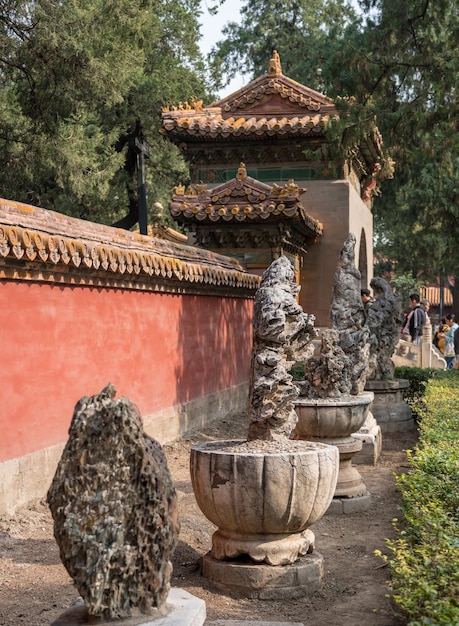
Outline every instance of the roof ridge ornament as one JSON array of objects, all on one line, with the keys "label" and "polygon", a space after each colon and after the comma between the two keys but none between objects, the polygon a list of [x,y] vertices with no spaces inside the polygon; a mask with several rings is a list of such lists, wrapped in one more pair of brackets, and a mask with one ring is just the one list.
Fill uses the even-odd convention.
[{"label": "roof ridge ornament", "polygon": [[242,162],[241,162],[238,169],[237,174],[237,180],[242,180],[247,177],[247,172],[245,164]]},{"label": "roof ridge ornament", "polygon": [[301,188],[295,183],[294,179],[289,179],[287,183],[282,186],[277,185],[276,183],[273,183],[271,187],[271,192],[273,196],[278,196],[281,200],[289,196],[294,196],[299,201],[301,196],[306,190],[306,188]]},{"label": "roof ridge ornament", "polygon": [[279,54],[276,50],[273,50],[272,57],[270,60],[269,65],[268,74],[271,75],[282,75],[282,71]]}]

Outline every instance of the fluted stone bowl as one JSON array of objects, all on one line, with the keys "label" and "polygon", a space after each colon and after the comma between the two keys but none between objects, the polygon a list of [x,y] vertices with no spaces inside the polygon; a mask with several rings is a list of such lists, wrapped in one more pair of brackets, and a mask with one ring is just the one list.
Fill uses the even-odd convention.
[{"label": "fluted stone bowl", "polygon": [[326,440],[349,437],[353,433],[357,432],[363,425],[374,397],[372,392],[350,396],[344,396],[336,398],[317,399],[299,398],[295,401],[295,407],[298,417],[298,421],[295,428],[295,436]]},{"label": "fluted stone bowl", "polygon": [[323,516],[333,497],[338,476],[339,456],[337,447],[317,442],[300,441],[296,442],[286,440],[287,446],[276,452],[265,452],[262,445],[269,442],[247,442],[236,440],[199,443],[192,447],[190,465],[192,484],[197,503],[203,513],[220,530],[214,535],[212,555],[218,559],[231,558],[244,553],[248,554],[255,560],[265,560],[270,564],[281,564],[294,561],[300,555],[312,550],[313,534],[308,539],[303,532]]}]

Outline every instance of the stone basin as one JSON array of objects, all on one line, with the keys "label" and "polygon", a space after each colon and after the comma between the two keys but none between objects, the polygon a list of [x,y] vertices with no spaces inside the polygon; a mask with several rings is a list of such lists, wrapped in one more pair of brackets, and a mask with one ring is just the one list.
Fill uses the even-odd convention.
[{"label": "stone basin", "polygon": [[342,396],[338,398],[314,399],[300,397],[295,402],[295,408],[298,416],[298,420],[294,432],[295,436],[329,441],[339,438],[346,438],[360,429],[365,422],[373,397],[373,392],[368,392],[353,396]]},{"label": "stone basin", "polygon": [[286,440],[286,445],[276,452],[263,452],[263,445],[273,442],[232,440],[202,443],[192,446],[190,464],[192,483],[197,503],[206,517],[219,528],[213,538],[212,556],[217,559],[230,559],[246,553],[255,561],[264,561],[276,565],[294,562],[299,556],[312,551],[314,536],[308,528],[324,515],[333,497],[338,476],[339,454],[336,447],[318,442]]},{"label": "stone basin", "polygon": [[295,402],[295,407],[298,419],[293,436],[299,439],[306,439],[336,445],[339,450],[340,461],[338,479],[334,499],[341,498],[364,498],[365,502],[362,506],[368,507],[369,501],[367,488],[360,474],[352,464],[352,457],[362,449],[362,441],[351,435],[356,432],[363,426],[368,415],[370,406],[374,396],[372,392],[368,392],[353,396],[343,396],[331,399],[320,399],[298,398]]}]

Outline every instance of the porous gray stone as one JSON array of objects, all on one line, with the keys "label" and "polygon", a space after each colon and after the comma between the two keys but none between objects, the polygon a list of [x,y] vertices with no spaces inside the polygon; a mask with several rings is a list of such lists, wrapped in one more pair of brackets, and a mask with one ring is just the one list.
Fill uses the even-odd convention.
[{"label": "porous gray stone", "polygon": [[82,398],[76,406],[69,431],[69,438],[59,463],[47,497],[54,522],[54,534],[60,550],[61,559],[85,603],[89,615],[99,616],[105,620],[130,616],[134,610],[147,614],[155,607],[162,607],[170,588],[171,565],[170,558],[178,537],[177,498],[164,453],[159,444],[143,431],[141,416],[136,406],[126,398],[115,399],[116,390],[110,383],[99,395]]},{"label": "porous gray stone", "polygon": [[372,287],[375,298],[367,313],[367,324],[371,333],[371,358],[374,363],[374,368],[369,377],[370,379],[381,380],[393,379],[395,367],[392,357],[400,337],[400,329],[402,318],[400,297],[394,293],[389,283],[381,277],[376,277],[371,280],[370,286]]},{"label": "porous gray stone", "polygon": [[350,388],[348,393],[355,396],[363,391],[366,380],[370,373],[370,330],[365,324],[365,313],[360,293],[361,285],[361,276],[359,271],[355,266],[355,249],[356,239],[354,233],[350,233],[343,246],[334,279],[333,296],[330,311],[331,326],[339,331],[339,345],[351,363]]},{"label": "porous gray stone", "polygon": [[284,439],[289,437],[297,421],[294,403],[298,396],[298,389],[293,383],[289,371],[293,365],[301,361],[313,351],[312,340],[318,335],[314,325],[314,316],[305,314],[296,299],[299,290],[291,263],[285,256],[281,256],[271,264],[264,273],[260,287],[257,291],[254,305],[253,344],[248,405],[249,428],[248,433],[248,440],[260,439],[267,440],[279,438]]},{"label": "porous gray stone", "polygon": [[309,398],[337,398],[341,396],[360,394],[371,371],[372,363],[370,359],[370,331],[365,322],[365,313],[360,294],[361,282],[360,272],[355,266],[355,236],[350,233],[342,248],[334,278],[333,294],[330,310],[331,329],[324,330],[321,339],[321,347],[317,355],[304,357],[305,379],[299,382],[300,395]]}]

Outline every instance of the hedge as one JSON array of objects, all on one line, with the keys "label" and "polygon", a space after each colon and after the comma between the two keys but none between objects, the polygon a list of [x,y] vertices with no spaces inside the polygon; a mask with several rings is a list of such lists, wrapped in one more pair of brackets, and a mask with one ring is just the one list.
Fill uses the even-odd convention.
[{"label": "hedge", "polygon": [[396,539],[387,541],[389,556],[380,555],[389,564],[391,571],[391,586],[396,603],[404,610],[408,619],[408,626],[424,626],[428,625],[445,626],[459,625],[459,369],[439,374],[425,382],[424,391],[417,398],[418,404],[422,395],[422,417],[419,422],[419,440],[413,451],[407,453],[412,469],[396,478],[401,497],[401,518],[394,521],[397,534]]}]

